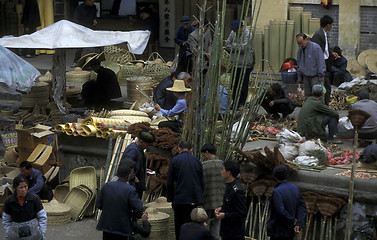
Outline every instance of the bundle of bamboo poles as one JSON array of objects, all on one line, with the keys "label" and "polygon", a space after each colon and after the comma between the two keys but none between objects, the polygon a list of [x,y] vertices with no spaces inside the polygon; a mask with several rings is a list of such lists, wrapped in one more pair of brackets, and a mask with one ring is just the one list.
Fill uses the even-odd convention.
[{"label": "bundle of bamboo poles", "polygon": [[[229,54],[236,56],[230,69],[231,77],[229,84],[226,111],[219,120],[220,105],[221,99],[219,99],[220,85],[218,80],[223,70],[222,65],[223,39],[228,37],[224,35],[225,20],[226,8],[226,0],[222,1],[218,0],[216,6],[217,10],[216,21],[209,29],[214,33],[211,56],[209,60],[209,65],[205,75],[203,72],[205,55],[203,50],[204,38],[204,17],[208,8],[206,0],[204,0],[199,8],[200,12],[199,21],[199,54],[193,58],[194,66],[192,92],[191,102],[189,104],[188,114],[184,124],[183,139],[192,141],[194,147],[193,151],[195,155],[200,155],[200,148],[205,143],[215,143],[217,139],[218,151],[217,156],[222,159],[229,159],[233,152],[235,146],[242,148],[246,144],[251,126],[250,122],[255,118],[256,113],[259,109],[261,97],[264,93],[264,88],[268,78],[262,74],[257,73],[255,77],[250,78],[250,88],[248,92],[251,96],[241,112],[237,108],[243,83],[243,80],[237,81],[236,76],[237,70],[241,75],[240,79],[244,79],[247,66],[248,58],[253,58],[252,54],[246,54],[244,61],[240,62],[241,49],[233,50]],[[246,22],[251,22],[251,26],[244,26],[252,32],[255,27],[261,5],[261,1],[255,1],[252,12],[248,11],[251,9],[251,0],[243,0],[240,20]],[[219,135],[216,131],[217,121],[222,122],[223,130]],[[232,126],[239,119],[238,128],[232,139]],[[244,32],[237,35],[234,44],[240,43],[244,36]],[[251,53],[252,43],[252,39],[250,39],[246,51]]]}]

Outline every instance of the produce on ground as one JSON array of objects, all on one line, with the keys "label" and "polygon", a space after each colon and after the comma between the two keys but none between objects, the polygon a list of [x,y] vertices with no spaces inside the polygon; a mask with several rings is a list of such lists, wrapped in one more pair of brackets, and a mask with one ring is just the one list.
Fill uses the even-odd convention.
[{"label": "produce on ground", "polygon": [[[342,151],[344,152],[339,152],[332,154],[331,152],[327,151],[326,150],[327,160],[329,165],[342,165],[352,163],[353,151],[347,150]],[[358,151],[356,151],[356,162],[357,162],[360,156],[360,152]]]}]

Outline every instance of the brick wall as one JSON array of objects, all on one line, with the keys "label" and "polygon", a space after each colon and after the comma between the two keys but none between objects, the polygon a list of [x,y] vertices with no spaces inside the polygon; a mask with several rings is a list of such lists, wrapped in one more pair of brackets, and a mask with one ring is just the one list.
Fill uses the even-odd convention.
[{"label": "brick wall", "polygon": [[[329,9],[322,7],[318,4],[292,4],[292,6],[299,7],[297,6],[303,7],[304,11],[307,12],[312,12],[312,17],[315,18],[320,18],[325,15],[327,15],[331,16],[334,20],[333,26],[331,31],[328,33],[328,37],[330,45],[330,47],[337,46],[338,44],[338,39],[339,33],[338,35],[339,29],[339,6],[334,6],[334,5]],[[318,26],[319,30],[320,26]]]},{"label": "brick wall", "polygon": [[361,24],[360,43],[360,52],[367,49],[372,48],[377,49],[377,7],[362,7],[360,8],[361,12],[360,11],[361,19]]}]

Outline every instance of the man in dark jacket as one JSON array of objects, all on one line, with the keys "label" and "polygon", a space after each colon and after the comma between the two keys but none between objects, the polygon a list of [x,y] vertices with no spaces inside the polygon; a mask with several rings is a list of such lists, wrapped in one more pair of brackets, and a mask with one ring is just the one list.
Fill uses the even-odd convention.
[{"label": "man in dark jacket", "polygon": [[[95,0],[84,0],[84,2],[78,6],[76,8],[74,14],[73,22],[81,25],[91,29],[95,26],[97,25],[96,15],[97,13],[97,9],[95,5],[94,4]],[[74,63],[72,67],[76,66],[77,61],[80,59],[82,54],[83,50],[84,49],[80,48],[78,49],[77,49],[75,54]]]},{"label": "man in dark jacket", "polygon": [[352,81],[352,77],[350,73],[347,70],[347,60],[343,55],[342,57],[342,52],[340,48],[336,45],[331,53],[332,54],[331,67],[329,70],[329,76],[331,84],[338,87],[338,86],[344,82],[348,82]]},{"label": "man in dark jacket", "polygon": [[279,113],[283,113],[282,114],[283,119],[293,112],[294,108],[295,108],[293,103],[289,95],[289,93],[285,85],[277,83],[275,83],[271,85],[271,86],[267,91],[261,105],[266,111],[268,114],[272,114],[273,119],[278,119],[280,118]]},{"label": "man in dark jacket", "polygon": [[[327,106],[321,101],[323,93],[323,87],[317,84],[312,88],[313,95],[306,100],[299,114],[298,119],[297,131],[303,136],[307,139],[317,138],[321,138],[322,140],[326,140],[330,143],[338,144],[343,142],[335,139],[335,136],[338,132],[338,127],[337,127],[339,116],[338,112],[332,109]],[[327,137],[326,135],[325,128],[328,124],[329,133]]]},{"label": "man in dark jacket", "polygon": [[152,132],[146,131],[141,131],[138,135],[136,142],[132,143],[128,146],[126,148],[121,158],[120,165],[126,164],[127,159],[134,161],[136,163],[135,172],[135,183],[136,189],[140,198],[142,197],[142,193],[146,188],[146,161],[144,153],[144,150],[148,148],[148,146],[155,141],[155,136]]},{"label": "man in dark jacket", "polygon": [[166,90],[166,88],[169,88],[173,86],[174,82],[177,78],[179,73],[180,72],[176,71],[172,73],[171,74],[171,75],[162,80],[157,86],[154,92],[153,97],[153,101],[157,104],[163,109],[167,109],[168,110],[172,109],[175,105],[177,101],[177,97],[174,94],[174,92]]},{"label": "man in dark jacket", "polygon": [[116,75],[111,69],[105,68],[100,65],[101,61],[95,58],[89,61],[89,63],[93,71],[97,73],[97,80],[91,80],[83,84],[81,95],[85,102],[85,103],[90,104],[101,105],[99,106],[105,105],[112,99],[122,97],[121,90]]},{"label": "man in dark jacket", "polygon": [[180,46],[178,61],[178,70],[185,71],[191,71],[189,64],[190,58],[191,58],[191,54],[189,46],[187,42],[188,40],[189,35],[195,30],[195,27],[194,27],[190,24],[191,20],[189,16],[183,16],[181,17],[181,21],[182,25],[179,28],[177,32],[174,40],[176,44]]},{"label": "man in dark jacket", "polygon": [[141,218],[143,211],[143,205],[140,199],[139,199],[135,188],[128,184],[129,179],[131,175],[131,169],[125,164],[119,166],[117,172],[118,180],[107,182],[100,191],[96,200],[96,207],[103,211],[102,212],[98,223],[96,229],[103,232],[103,240],[120,240],[127,239],[131,236],[133,229],[132,217]]},{"label": "man in dark jacket", "polygon": [[293,240],[296,233],[300,233],[300,228],[304,227],[306,214],[306,205],[298,188],[294,185],[286,181],[288,174],[288,168],[284,165],[278,165],[273,169],[273,174],[279,182],[273,192],[271,199],[271,215],[267,225],[267,231],[272,240]]},{"label": "man in dark jacket", "polygon": [[28,186],[29,190],[28,191],[34,194],[37,194],[42,200],[46,200],[51,201],[53,197],[53,192],[51,187],[46,184],[45,183],[44,178],[42,172],[36,169],[32,168],[32,164],[28,161],[24,161],[20,163],[20,169],[21,173],[18,175],[22,175],[28,182]]},{"label": "man in dark jacket", "polygon": [[328,105],[330,100],[331,89],[331,85],[329,73],[331,70],[331,56],[332,56],[328,39],[328,32],[332,29],[333,23],[333,18],[327,15],[324,15],[320,20],[320,28],[313,36],[311,40],[312,42],[316,43],[321,47],[323,54],[326,66],[326,74],[324,80],[324,85],[326,89],[326,91],[324,99],[325,104]]},{"label": "man in dark jacket", "polygon": [[186,223],[182,225],[181,229],[180,240],[215,240],[216,238],[212,235],[210,230],[206,227],[207,225],[206,221],[208,220],[208,217],[205,210],[202,208],[196,208],[194,209],[193,209],[190,215],[192,222]]},{"label": "man in dark jacket", "polygon": [[130,236],[129,240],[141,240],[145,238],[149,237],[149,236],[151,232],[151,225],[148,221],[148,214],[145,212],[144,212],[141,218],[141,224],[140,224],[136,221],[133,222],[133,231],[132,236]]},{"label": "man in dark jacket", "polygon": [[240,171],[239,163],[229,160],[224,162],[223,167],[221,173],[222,178],[225,180],[226,186],[224,195],[223,200],[223,205],[220,207],[215,209],[215,214],[216,218],[221,219],[220,235],[223,240],[243,240],[245,235],[245,221],[247,213],[247,208],[245,198],[245,193],[242,187],[236,177],[237,177]]},{"label": "man in dark jacket", "polygon": [[180,230],[182,225],[191,221],[190,216],[192,210],[203,203],[203,199],[204,181],[202,164],[197,158],[190,153],[192,149],[192,143],[185,141],[179,142],[178,149],[180,154],[174,157],[171,162],[168,172],[167,189],[167,198],[168,202],[172,202],[173,210],[174,210],[175,226],[176,239],[179,240],[180,234]]}]

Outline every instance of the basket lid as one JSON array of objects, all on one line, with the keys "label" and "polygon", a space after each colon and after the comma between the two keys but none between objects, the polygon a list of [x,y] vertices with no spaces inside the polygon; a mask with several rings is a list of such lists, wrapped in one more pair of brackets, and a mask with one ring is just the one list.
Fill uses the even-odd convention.
[{"label": "basket lid", "polygon": [[168,202],[167,203],[167,198],[165,197],[160,197],[154,202],[148,203],[147,206],[149,207],[158,209],[159,208],[172,208],[172,204]]},{"label": "basket lid", "polygon": [[151,221],[155,221],[167,219],[170,217],[168,214],[160,212],[158,212],[156,208],[147,208],[146,213],[147,211],[148,216],[148,220]]}]

